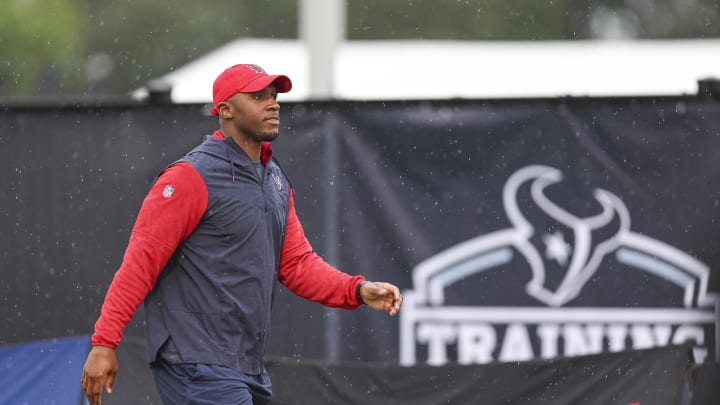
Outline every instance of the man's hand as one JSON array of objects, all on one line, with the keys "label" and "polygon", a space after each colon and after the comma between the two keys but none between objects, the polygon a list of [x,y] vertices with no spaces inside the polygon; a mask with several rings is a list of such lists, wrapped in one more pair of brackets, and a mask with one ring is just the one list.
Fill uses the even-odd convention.
[{"label": "man's hand", "polygon": [[402,301],[402,297],[397,287],[389,283],[381,282],[369,282],[364,284],[360,288],[360,296],[365,304],[374,309],[384,311],[388,311],[390,316],[394,316],[399,312]]},{"label": "man's hand", "polygon": [[88,355],[87,359],[83,368],[81,381],[83,389],[89,401],[90,405],[101,405],[102,399],[102,391],[104,385],[108,394],[112,393],[112,388],[118,369],[118,364],[115,350],[107,347],[97,346],[93,346]]}]

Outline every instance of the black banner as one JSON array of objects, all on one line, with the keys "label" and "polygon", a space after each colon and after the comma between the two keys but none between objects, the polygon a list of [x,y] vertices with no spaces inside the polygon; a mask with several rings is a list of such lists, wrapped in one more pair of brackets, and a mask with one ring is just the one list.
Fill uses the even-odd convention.
[{"label": "black banner", "polygon": [[[328,261],[347,272],[396,283],[405,292],[406,303],[398,319],[365,308],[357,311],[330,310],[300,299],[280,287],[277,292],[269,354],[336,361],[400,362],[405,365],[473,364],[587,355],[689,343],[699,361],[715,358],[715,295],[720,289],[718,276],[720,219],[720,103],[688,97],[654,99],[579,99],[365,103],[289,103],[282,106],[283,129],[273,149],[294,183],[298,213],[311,243]],[[201,105],[137,107],[5,108],[0,114],[0,230],[1,344],[90,333],[108,284],[120,263],[136,213],[153,177],[217,126],[214,118],[203,115]],[[128,329],[128,336],[143,336],[142,312]]]},{"label": "black banner", "polygon": [[[613,353],[574,358],[567,358],[544,362],[461,366],[457,365],[403,367],[395,365],[362,363],[332,366],[316,362],[281,359],[267,361],[267,367],[275,386],[272,401],[273,405],[340,404],[344,405],[375,403],[387,405],[478,404],[627,405],[639,404],[676,405],[681,403],[686,371],[690,360],[688,347],[668,347],[625,353]],[[663,372],[657,373],[660,366]]]},{"label": "black banner", "polygon": [[304,136],[315,152],[304,155],[327,158],[321,177],[305,178],[312,170],[295,170],[300,198],[316,195],[317,178],[324,184],[324,204],[317,202],[319,217],[310,217],[316,234],[326,237],[318,248],[344,270],[394,282],[405,289],[406,302],[398,324],[370,311],[329,315],[325,328],[330,356],[335,342],[339,360],[398,358],[404,364],[486,363],[496,361],[517,361],[639,349],[691,342],[698,361],[714,358],[717,274],[712,271],[718,261],[717,230],[720,144],[717,105],[690,99],[644,100],[540,100],[521,102],[482,102],[344,105],[323,116],[321,133],[294,131],[288,137]]}]

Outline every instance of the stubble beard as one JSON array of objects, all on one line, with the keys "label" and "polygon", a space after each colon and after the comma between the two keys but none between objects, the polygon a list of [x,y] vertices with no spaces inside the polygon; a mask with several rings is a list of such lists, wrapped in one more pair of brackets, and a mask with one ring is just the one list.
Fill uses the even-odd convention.
[{"label": "stubble beard", "polygon": [[259,142],[271,142],[277,138],[279,134],[278,132],[267,132],[265,133],[256,133],[254,136],[255,140]]}]

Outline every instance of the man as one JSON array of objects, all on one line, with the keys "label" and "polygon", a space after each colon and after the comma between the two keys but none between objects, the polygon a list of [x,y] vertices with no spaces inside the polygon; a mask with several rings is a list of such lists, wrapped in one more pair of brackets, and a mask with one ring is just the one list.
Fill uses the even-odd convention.
[{"label": "man", "polygon": [[280,121],[277,94],[290,91],[292,84],[286,75],[269,75],[257,65],[234,65],[220,74],[213,84],[213,114],[218,115],[220,128],[194,149],[162,172],[151,188],[138,214],[123,261],[108,290],[92,339],[92,346],[80,380],[91,405],[101,404],[102,388],[110,393],[118,368],[115,352],[125,327],[144,300],[147,326],[147,351],[155,384],[164,402],[170,404],[267,404],[271,395],[271,385],[263,364],[263,356],[267,342],[275,277],[298,296],[333,307],[356,309],[363,303],[394,316],[400,309],[402,298],[397,287],[388,283],[367,281],[361,276],[351,276],[332,267],[313,252],[296,215],[290,182],[271,154],[270,144],[278,135]]}]

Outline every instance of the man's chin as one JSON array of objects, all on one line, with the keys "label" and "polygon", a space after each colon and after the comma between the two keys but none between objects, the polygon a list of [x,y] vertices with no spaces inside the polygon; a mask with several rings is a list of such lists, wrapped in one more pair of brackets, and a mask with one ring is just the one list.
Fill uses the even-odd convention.
[{"label": "man's chin", "polygon": [[271,142],[277,138],[278,136],[278,132],[273,132],[275,133],[269,133],[257,134],[256,136],[258,141],[263,142]]}]

